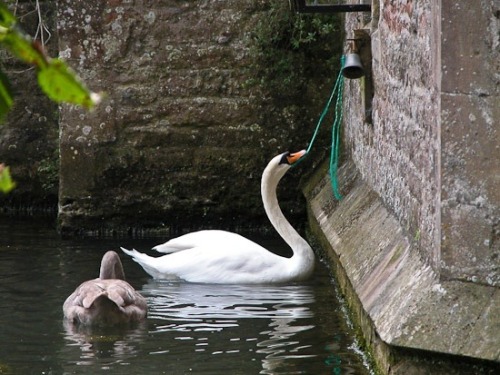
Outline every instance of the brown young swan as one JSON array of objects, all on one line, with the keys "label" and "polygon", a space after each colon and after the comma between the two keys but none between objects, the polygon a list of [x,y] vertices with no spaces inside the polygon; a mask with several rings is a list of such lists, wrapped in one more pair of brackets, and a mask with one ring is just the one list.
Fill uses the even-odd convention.
[{"label": "brown young swan", "polygon": [[154,247],[157,252],[169,254],[159,257],[152,257],[133,250],[121,249],[142,266],[145,271],[155,278],[169,278],[176,277],[190,282],[235,284],[280,283],[303,280],[311,276],[314,267],[315,257],[311,247],[297,232],[285,218],[278,204],[276,189],[279,182],[292,165],[299,161],[306,154],[305,150],[295,153],[285,152],[273,158],[262,173],[261,190],[264,208],[270,221],[278,233],[287,243],[293,251],[293,256],[289,258],[276,255],[254,242],[235,233],[218,230],[205,230],[186,234]]},{"label": "brown young swan", "polygon": [[105,326],[138,322],[146,318],[147,314],[147,304],[145,298],[134,289],[127,281],[126,283],[122,264],[117,253],[113,251],[108,251],[102,258],[99,278],[83,282],[64,302],[63,309],[65,319],[76,324]]}]

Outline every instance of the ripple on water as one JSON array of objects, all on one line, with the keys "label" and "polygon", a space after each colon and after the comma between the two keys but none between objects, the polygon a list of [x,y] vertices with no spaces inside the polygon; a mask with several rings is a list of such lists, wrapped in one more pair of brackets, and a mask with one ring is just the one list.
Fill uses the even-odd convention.
[{"label": "ripple on water", "polygon": [[[64,325],[62,317],[62,305],[66,297],[83,281],[97,276],[101,258],[105,251],[123,246],[123,240],[60,240],[51,228],[46,229],[8,222],[0,223],[0,292],[2,299],[0,306],[0,372],[21,373],[93,374],[104,372],[108,374],[139,373],[170,374],[220,374],[222,369],[229,374],[288,374],[367,373],[358,354],[351,348],[354,338],[342,318],[326,269],[318,264],[313,280],[303,283],[270,286],[248,285],[211,285],[151,280],[136,263],[126,257],[122,258],[128,281],[147,298],[150,312],[147,322],[131,329],[87,330]],[[142,239],[135,247],[148,248],[147,240]],[[151,246],[158,241],[150,239]]]}]

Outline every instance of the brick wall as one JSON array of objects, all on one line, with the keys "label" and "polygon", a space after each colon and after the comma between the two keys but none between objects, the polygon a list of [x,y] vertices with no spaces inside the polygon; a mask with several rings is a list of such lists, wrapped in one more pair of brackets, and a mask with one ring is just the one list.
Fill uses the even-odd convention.
[{"label": "brick wall", "polygon": [[499,84],[500,60],[499,27],[500,3],[493,1],[479,1],[463,4],[447,0],[442,0],[442,89],[441,96],[442,182],[441,198],[442,210],[442,272],[445,277],[490,284],[500,285],[500,178],[500,132],[499,128],[500,110]]},{"label": "brick wall", "polygon": [[373,2],[372,22],[361,19],[359,15],[347,15],[346,34],[363,28],[370,39],[366,45],[371,51],[374,94],[371,123],[366,121],[364,111],[367,107],[364,101],[366,84],[363,80],[348,81],[346,85],[345,114],[346,139],[350,154],[366,180],[398,218],[408,237],[432,266],[444,279],[461,279],[490,284],[499,284],[499,251],[498,238],[499,195],[498,80],[498,11],[493,2],[484,1],[458,4],[452,1],[401,0]]},{"label": "brick wall", "polygon": [[374,4],[375,16],[370,24],[364,25],[364,21],[354,15],[348,16],[346,27],[347,35],[357,29],[365,29],[371,39],[364,48],[371,48],[372,58],[372,71],[374,91],[371,124],[365,120],[363,103],[365,83],[363,79],[346,81],[345,123],[346,135],[351,155],[364,177],[397,216],[408,235],[423,249],[423,253],[436,268],[439,263],[439,165],[440,161],[439,114],[439,98],[438,41],[439,25],[434,16],[437,6],[431,1],[382,2],[380,9]]}]

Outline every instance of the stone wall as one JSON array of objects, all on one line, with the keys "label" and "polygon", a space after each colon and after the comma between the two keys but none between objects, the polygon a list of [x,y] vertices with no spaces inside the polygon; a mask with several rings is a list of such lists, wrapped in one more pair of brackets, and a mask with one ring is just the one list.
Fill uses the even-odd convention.
[{"label": "stone wall", "polygon": [[357,330],[362,333],[361,345],[367,347],[381,374],[395,375],[412,374],[448,375],[453,374],[497,374],[500,367],[500,343],[499,326],[500,292],[498,287],[458,280],[440,280],[439,276],[421,255],[412,239],[408,238],[398,219],[363,179],[352,160],[347,160],[339,170],[340,187],[346,193],[341,201],[334,200],[326,164],[304,189],[309,207],[309,222],[316,239],[322,244],[316,247],[329,262]]},{"label": "stone wall", "polygon": [[344,97],[344,139],[347,151],[339,172],[340,185],[344,198],[338,202],[334,200],[326,168],[320,169],[305,188],[311,228],[321,242],[321,248],[335,271],[338,283],[357,325],[381,373],[394,374],[422,373],[443,374],[461,373],[496,374],[500,366],[499,335],[500,264],[498,243],[500,154],[498,123],[500,104],[498,96],[499,64],[499,2],[487,1],[466,2],[418,0],[372,1],[372,14],[346,14],[346,37],[355,39],[367,73],[363,79],[346,81]]},{"label": "stone wall", "polygon": [[[308,53],[307,48],[291,48],[291,14],[287,4],[277,0],[266,2],[245,0],[223,1],[120,1],[91,3],[53,0],[44,2],[16,1],[15,12],[27,33],[40,36],[41,21],[49,34],[49,55],[65,58],[92,90],[106,92],[106,101],[91,114],[76,107],[51,103],[38,89],[34,72],[2,54],[2,61],[16,92],[15,107],[0,130],[0,161],[10,165],[18,188],[0,199],[1,211],[58,212],[62,232],[95,234],[142,230],[149,228],[183,229],[207,226],[267,228],[260,200],[260,174],[268,159],[278,152],[306,147],[338,66],[338,44],[329,37],[314,44],[320,54]],[[290,216],[305,217],[299,190],[282,188],[280,196]],[[309,166],[322,157],[328,139],[319,136],[317,152]],[[301,167],[287,179],[297,186],[299,177],[307,168]],[[272,50],[259,51],[257,39]],[[41,16],[34,8],[39,3]]]},{"label": "stone wall", "polygon": [[363,176],[394,212],[412,239],[423,249],[423,253],[434,267],[439,267],[439,166],[440,162],[439,115],[439,21],[435,15],[440,12],[435,1],[414,1],[381,2],[381,9],[374,3],[374,16],[370,24],[366,25],[354,16],[349,16],[345,31],[354,36],[353,30],[364,29],[371,38],[360,49],[371,48],[374,93],[372,105],[372,124],[365,120],[364,94],[365,79],[347,81],[346,85],[345,122],[346,136],[351,155]]},{"label": "stone wall", "polygon": [[[360,42],[361,52],[368,48],[372,54],[371,69],[374,90],[371,121],[367,121],[366,78],[346,83],[345,126],[350,155],[363,177],[395,214],[413,245],[443,278],[470,280],[488,284],[499,284],[498,212],[500,203],[498,192],[499,160],[498,118],[498,12],[493,2],[481,1],[461,5],[451,1],[374,1],[371,23],[367,23],[357,16],[347,16],[346,32],[367,36],[366,42]],[[474,17],[478,22],[466,22]]]},{"label": "stone wall", "polygon": [[[85,231],[90,233],[163,227],[168,230],[218,226],[267,227],[260,199],[260,175],[269,158],[282,151],[305,148],[328,90],[329,82],[317,73],[294,98],[278,101],[261,86],[248,83],[256,78],[251,69],[249,52],[253,33],[268,6],[267,2],[242,0],[220,1],[148,1],[77,2],[61,0],[58,5],[59,54],[74,67],[94,91],[105,91],[107,99],[96,111],[88,113],[71,106],[62,106],[60,118],[61,166],[59,200],[59,222],[63,232]],[[290,188],[280,193],[287,213],[304,215],[297,188]],[[299,171],[291,176],[293,186],[297,187]]]},{"label": "stone wall", "polygon": [[500,112],[500,44],[499,40],[500,8],[498,1],[478,1],[462,4],[447,0],[442,0],[442,63],[441,122],[442,164],[441,168],[442,238],[441,257],[442,275],[447,278],[468,280],[488,284],[500,285],[500,132],[499,126]]}]

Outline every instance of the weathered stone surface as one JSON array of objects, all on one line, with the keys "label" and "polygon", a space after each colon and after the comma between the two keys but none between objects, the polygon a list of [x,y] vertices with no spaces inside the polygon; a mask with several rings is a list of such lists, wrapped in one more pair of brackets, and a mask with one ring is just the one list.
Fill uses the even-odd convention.
[{"label": "weathered stone surface", "polygon": [[[442,231],[441,262],[442,276],[451,279],[458,279],[500,286],[500,232],[498,227],[500,219],[500,142],[499,120],[500,116],[499,70],[500,65],[498,5],[493,2],[475,2],[467,5],[445,0],[443,4],[442,77],[441,114],[442,125],[441,129],[442,159],[441,169]],[[473,18],[474,22],[462,21]]]},{"label": "weathered stone surface", "polygon": [[371,62],[374,88],[372,107],[372,123],[367,123],[365,117],[364,92],[366,85],[363,80],[350,80],[346,81],[345,118],[346,138],[352,157],[363,176],[389,207],[393,210],[403,226],[419,243],[423,254],[435,268],[439,268],[440,215],[439,211],[440,157],[439,118],[439,24],[437,3],[431,1],[393,2],[382,4],[371,24],[371,28],[360,23],[355,16],[347,16],[346,30],[366,29],[371,38],[362,48],[371,48],[373,58]]},{"label": "weathered stone surface", "polygon": [[[498,313],[500,298],[498,288],[459,281],[440,281],[439,276],[419,254],[418,243],[414,238],[409,237],[396,218],[384,205],[382,199],[363,181],[353,162],[347,162],[342,166],[339,176],[345,196],[342,201],[336,202],[333,196],[329,177],[323,168],[317,172],[322,177],[305,187],[305,194],[309,205],[310,221],[314,233],[319,236],[326,257],[334,264],[338,263],[342,271],[337,273],[342,290],[375,356],[384,373],[394,374],[407,373],[410,369],[425,374],[428,368],[435,374],[465,373],[490,374],[500,366],[500,317]],[[459,358],[469,358],[468,362]]]},{"label": "weathered stone surface", "polygon": [[392,374],[415,373],[447,374],[452,373],[498,373],[500,366],[500,322],[497,311],[500,305],[498,294],[500,261],[498,228],[500,199],[498,185],[500,176],[498,125],[499,110],[498,87],[499,50],[498,45],[498,3],[487,1],[468,3],[401,0],[374,2],[369,25],[358,15],[346,15],[347,38],[357,37],[359,50],[368,71],[364,79],[346,81],[344,96],[344,123],[347,159],[341,170],[340,179],[344,200],[334,202],[327,176],[322,180],[315,176],[306,192],[312,226],[319,235],[337,273],[341,287],[363,332],[366,341],[383,372]]},{"label": "weathered stone surface", "polygon": [[[242,0],[208,2],[202,1],[126,1],[79,3],[58,0],[58,20],[60,55],[70,62],[94,91],[106,90],[107,98],[99,109],[91,113],[69,106],[62,106],[60,121],[61,170],[59,219],[62,232],[112,230],[161,227],[172,230],[216,226],[267,227],[260,199],[260,175],[269,158],[282,151],[305,148],[328,89],[323,77],[311,75],[310,84],[300,96],[278,104],[261,86],[247,84],[252,77],[249,58],[250,36],[265,6],[258,2]],[[290,215],[305,214],[299,202],[297,189],[282,189],[281,199]]]},{"label": "weathered stone surface", "polygon": [[[405,230],[418,242],[421,253],[443,278],[465,280],[499,286],[500,268],[498,220],[500,216],[499,173],[500,142],[498,128],[499,109],[498,84],[498,10],[492,2],[476,2],[466,5],[444,0],[441,9],[436,2],[423,0],[384,3],[375,7],[371,23],[365,27],[356,17],[347,17],[346,30],[364,29],[371,38],[360,50],[371,48],[373,59],[371,63],[374,88],[372,123],[366,122],[365,111],[366,82],[351,80],[346,85],[346,138],[351,156],[365,179],[395,213]],[[464,22],[475,17],[478,22]]]}]

